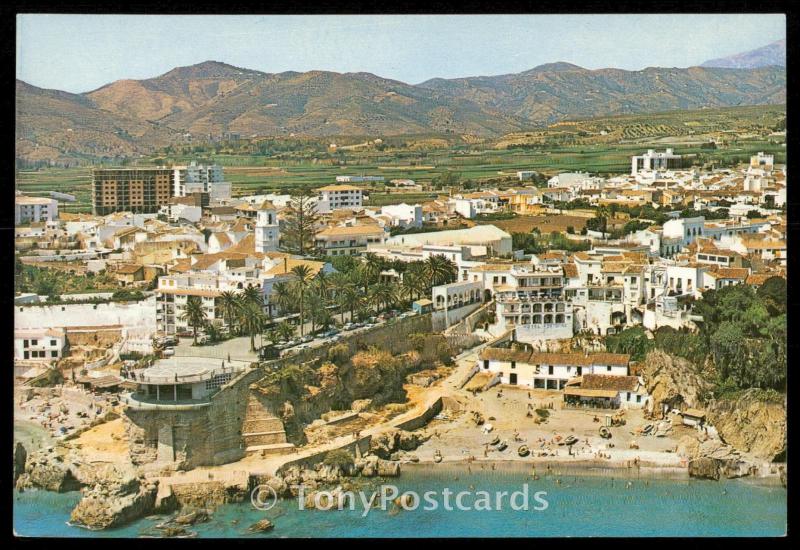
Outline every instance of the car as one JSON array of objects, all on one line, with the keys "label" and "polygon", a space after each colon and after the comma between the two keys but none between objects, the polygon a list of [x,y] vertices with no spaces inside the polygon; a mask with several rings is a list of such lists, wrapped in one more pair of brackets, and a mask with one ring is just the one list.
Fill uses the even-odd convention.
[{"label": "car", "polygon": [[343,330],[346,331],[350,331],[356,328],[355,324],[353,323],[347,323],[343,326]]},{"label": "car", "polygon": [[174,356],[175,352],[174,348],[170,347],[169,347],[167,348],[166,348],[162,351],[162,355],[166,357]]},{"label": "car", "polygon": [[308,343],[314,340],[314,336],[312,335],[306,335],[299,339],[303,343]]},{"label": "car", "polygon": [[189,337],[193,337],[194,333],[190,330],[184,330],[186,331],[181,331],[176,333],[177,336],[180,337],[184,338]]}]

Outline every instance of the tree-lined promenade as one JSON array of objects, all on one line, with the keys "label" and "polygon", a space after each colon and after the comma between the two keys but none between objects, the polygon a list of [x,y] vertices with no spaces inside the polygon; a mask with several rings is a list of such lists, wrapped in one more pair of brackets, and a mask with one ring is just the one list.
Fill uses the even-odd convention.
[{"label": "tree-lined promenade", "polygon": [[[218,297],[217,306],[230,333],[250,337],[250,350],[255,351],[255,336],[265,332],[268,339],[274,343],[291,339],[299,332],[300,337],[305,336],[305,327],[309,322],[312,333],[328,329],[338,322],[343,325],[347,314],[351,320],[362,320],[396,307],[409,307],[413,301],[430,295],[432,287],[455,281],[457,276],[455,263],[443,256],[432,256],[424,261],[410,262],[389,262],[372,253],[368,253],[361,257],[339,257],[332,259],[333,272],[321,270],[315,274],[307,264],[299,264],[290,270],[290,279],[276,283],[268,300],[283,316],[297,314],[297,326],[285,320],[275,324],[265,311],[266,303],[260,288],[251,285],[239,292],[225,291]],[[210,340],[215,341],[221,338],[220,327],[209,321],[199,298],[190,295],[180,319],[192,328],[195,346],[200,329],[205,330]],[[387,280],[380,274],[390,268],[400,275],[399,279]]]}]

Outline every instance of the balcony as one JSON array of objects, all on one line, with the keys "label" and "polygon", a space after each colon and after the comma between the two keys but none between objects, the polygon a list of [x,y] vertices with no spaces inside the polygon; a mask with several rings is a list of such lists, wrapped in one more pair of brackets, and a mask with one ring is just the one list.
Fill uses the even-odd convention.
[{"label": "balcony", "polygon": [[143,394],[144,393],[135,392],[122,397],[122,401],[125,406],[133,410],[147,410],[154,411],[158,410],[171,411],[185,411],[202,409],[210,406],[212,394],[203,399],[162,400],[158,400],[154,397]]}]

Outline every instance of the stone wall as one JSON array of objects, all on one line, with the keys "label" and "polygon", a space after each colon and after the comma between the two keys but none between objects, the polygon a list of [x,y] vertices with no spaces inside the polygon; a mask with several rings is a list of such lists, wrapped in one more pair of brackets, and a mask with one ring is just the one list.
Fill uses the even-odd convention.
[{"label": "stone wall", "polygon": [[135,410],[128,408],[125,412],[132,461],[136,464],[157,463],[166,467],[192,468],[203,465],[215,465],[234,461],[244,457],[245,451],[241,432],[249,397],[249,386],[263,375],[259,369],[251,369],[241,374],[217,392],[206,407],[183,410],[167,407],[156,410]]},{"label": "stone wall", "polygon": [[[326,358],[328,345],[317,349],[308,349],[296,355],[264,363],[259,367],[246,371],[234,379],[213,396],[208,406],[189,410],[178,410],[167,406],[157,410],[126,410],[126,424],[129,436],[132,461],[136,464],[156,463],[168,467],[193,468],[204,465],[216,465],[238,460],[245,455],[245,443],[241,435],[250,397],[250,385],[259,380],[268,369]],[[360,349],[373,345],[396,354],[405,353],[413,347],[409,334],[431,332],[431,317],[429,314],[401,319],[346,338],[341,341],[350,347],[350,353],[354,354]]]}]

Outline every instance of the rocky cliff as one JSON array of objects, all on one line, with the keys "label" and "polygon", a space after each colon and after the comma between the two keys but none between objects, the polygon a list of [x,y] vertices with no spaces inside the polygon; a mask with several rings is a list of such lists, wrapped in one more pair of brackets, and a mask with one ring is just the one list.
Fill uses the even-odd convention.
[{"label": "rocky cliff", "polygon": [[671,356],[660,350],[653,350],[645,357],[642,374],[647,391],[652,396],[651,410],[656,413],[660,413],[663,405],[670,409],[683,409],[689,407],[702,407],[702,398],[710,387],[692,364],[684,359]]},{"label": "rocky cliff", "polygon": [[716,427],[721,439],[735,448],[762,460],[773,461],[785,461],[787,434],[787,420],[785,400],[778,395],[752,389],[733,397],[714,400],[706,409],[708,422]]}]

